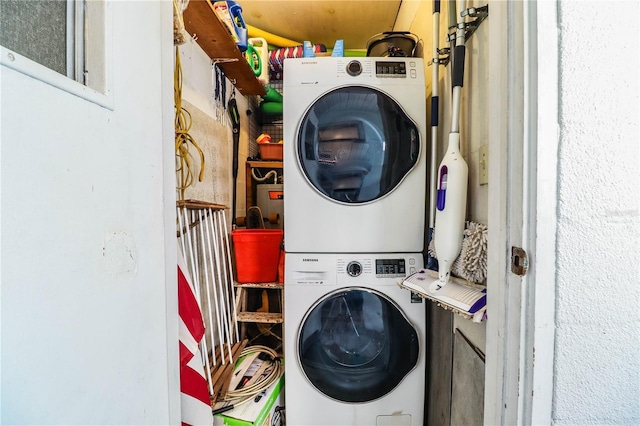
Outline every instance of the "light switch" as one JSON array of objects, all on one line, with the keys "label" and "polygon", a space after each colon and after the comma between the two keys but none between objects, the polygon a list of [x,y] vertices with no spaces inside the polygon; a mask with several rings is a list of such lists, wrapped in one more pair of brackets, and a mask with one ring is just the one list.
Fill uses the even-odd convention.
[{"label": "light switch", "polygon": [[481,146],[479,150],[479,168],[478,166],[479,174],[479,184],[481,185],[488,184],[488,166],[489,162],[488,157],[488,145],[486,144]]}]

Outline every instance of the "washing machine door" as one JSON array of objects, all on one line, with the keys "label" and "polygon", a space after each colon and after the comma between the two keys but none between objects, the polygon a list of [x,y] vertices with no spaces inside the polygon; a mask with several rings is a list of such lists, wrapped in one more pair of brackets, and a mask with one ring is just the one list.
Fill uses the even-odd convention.
[{"label": "washing machine door", "polygon": [[392,192],[416,164],[420,154],[419,130],[416,125],[398,104],[389,95],[372,87],[350,86],[336,89],[324,94],[312,104],[306,112],[298,128],[296,149],[300,166],[309,183],[322,195],[340,203],[355,204],[371,202]]},{"label": "washing machine door", "polygon": [[397,305],[384,294],[367,288],[352,287],[331,293],[320,300],[305,315],[298,333],[298,360],[303,372],[316,389],[325,395],[338,401],[355,403],[371,401],[384,396],[393,390],[416,365],[419,354],[419,342],[416,330],[409,322]]}]

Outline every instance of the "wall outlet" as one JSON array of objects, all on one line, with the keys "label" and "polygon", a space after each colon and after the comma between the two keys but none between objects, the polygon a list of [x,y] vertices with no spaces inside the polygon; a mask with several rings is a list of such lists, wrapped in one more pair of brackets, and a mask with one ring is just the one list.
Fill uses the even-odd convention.
[{"label": "wall outlet", "polygon": [[478,166],[479,174],[479,184],[481,185],[488,184],[488,167],[489,163],[488,154],[488,145],[486,144],[481,146],[479,150],[479,168]]}]

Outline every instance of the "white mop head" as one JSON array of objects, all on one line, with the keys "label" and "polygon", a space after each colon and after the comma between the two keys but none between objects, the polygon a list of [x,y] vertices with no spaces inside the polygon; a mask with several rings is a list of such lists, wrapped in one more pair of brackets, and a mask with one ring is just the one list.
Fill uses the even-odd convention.
[{"label": "white mop head", "polygon": [[[452,273],[459,277],[475,283],[483,283],[486,278],[487,272],[487,248],[488,230],[486,225],[481,224],[467,220],[464,232],[462,245],[460,254],[452,266]],[[433,236],[427,250],[429,255],[437,259],[434,242],[435,238]]]}]

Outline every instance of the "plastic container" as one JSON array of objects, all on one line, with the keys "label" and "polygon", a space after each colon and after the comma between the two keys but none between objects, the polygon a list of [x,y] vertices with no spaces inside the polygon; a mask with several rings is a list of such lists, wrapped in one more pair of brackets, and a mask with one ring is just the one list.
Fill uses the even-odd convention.
[{"label": "plastic container", "polygon": [[285,254],[284,250],[281,250],[279,259],[278,272],[278,283],[283,284],[284,284],[285,274]]},{"label": "plastic container", "polygon": [[269,102],[282,103],[283,101],[283,95],[277,90],[270,86],[264,88],[266,89],[266,94],[262,97],[264,101],[265,102]]},{"label": "plastic container", "polygon": [[262,85],[269,85],[269,58],[268,45],[267,41],[263,38],[259,37],[253,37],[248,39],[248,45],[252,46],[256,53],[260,61],[260,65],[259,69],[253,68],[254,73],[259,81]]},{"label": "plastic container", "polygon": [[235,29],[235,25],[231,14],[229,8],[227,1],[214,1],[213,4],[213,8],[218,18],[228,29],[230,34],[233,41],[237,44],[239,43],[239,39],[237,33]]},{"label": "plastic container", "polygon": [[268,115],[282,115],[283,113],[283,103],[279,102],[262,102],[260,105],[260,109],[263,114]]},{"label": "plastic container", "polygon": [[416,35],[405,31],[388,31],[377,35],[371,38],[367,43],[367,56],[372,57],[414,57],[415,49],[419,40]]},{"label": "plastic container", "polygon": [[267,143],[258,143],[258,146],[260,154],[260,158],[263,160],[268,160],[283,161],[283,143],[277,143],[269,142]]},{"label": "plastic container", "polygon": [[283,230],[279,229],[243,229],[232,231],[232,237],[234,245],[234,250],[236,266],[236,278],[239,283],[256,283],[275,282],[277,278],[280,253],[283,237]]}]

